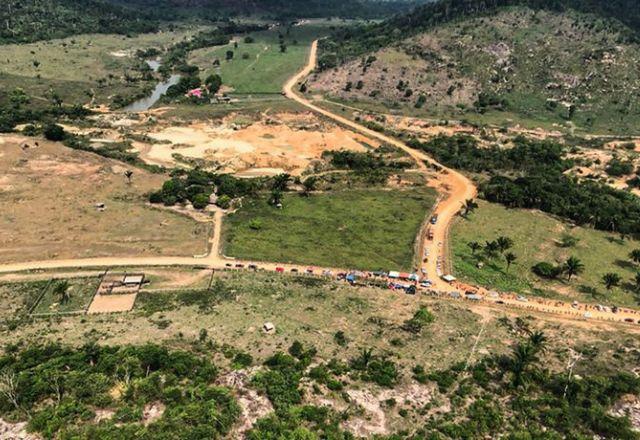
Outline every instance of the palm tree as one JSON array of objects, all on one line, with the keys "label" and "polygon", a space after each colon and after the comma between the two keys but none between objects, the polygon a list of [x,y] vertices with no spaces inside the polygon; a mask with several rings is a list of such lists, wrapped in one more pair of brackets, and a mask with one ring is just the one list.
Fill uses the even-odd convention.
[{"label": "palm tree", "polygon": [[535,331],[529,335],[529,341],[532,346],[535,350],[543,353],[546,349],[545,345],[548,340],[544,332],[540,331]]},{"label": "palm tree", "polygon": [[54,294],[59,296],[60,298],[60,304],[64,304],[68,302],[69,298],[69,292],[68,294],[69,285],[68,281],[64,280],[57,282],[54,287]]},{"label": "palm tree", "polygon": [[467,244],[468,246],[471,250],[473,255],[475,255],[476,252],[482,248],[482,247],[479,242],[473,241]]},{"label": "palm tree", "polygon": [[525,374],[530,364],[534,363],[537,359],[536,350],[531,343],[519,343],[515,347],[511,361],[512,365],[512,371],[514,375],[514,384],[516,387],[525,383]]},{"label": "palm tree", "polygon": [[493,240],[495,241],[486,241],[485,244],[484,249],[487,254],[488,255],[492,257],[496,255],[496,254],[500,248],[500,246],[497,241]]},{"label": "palm tree", "polygon": [[506,254],[505,254],[504,258],[505,258],[507,265],[507,272],[508,272],[511,265],[513,263],[516,261],[517,257],[516,255],[510,252]]},{"label": "palm tree", "polygon": [[282,174],[276,175],[273,179],[273,184],[272,188],[277,189],[281,191],[286,191],[287,189],[288,184],[292,177],[288,174],[284,173]]},{"label": "palm tree", "polygon": [[282,191],[274,188],[271,193],[271,196],[270,203],[275,206],[281,204],[282,198]]},{"label": "palm tree", "polygon": [[632,261],[636,263],[640,263],[640,249],[636,249],[632,251],[631,251],[629,255],[629,257]]},{"label": "palm tree", "polygon": [[616,273],[606,273],[602,278],[603,283],[604,283],[607,290],[611,290],[613,287],[618,286],[621,280],[621,276]]},{"label": "palm tree", "polygon": [[572,276],[577,275],[583,272],[584,266],[580,260],[574,256],[570,256],[566,261],[564,265],[564,270],[568,276],[568,281],[571,281]]},{"label": "palm tree", "polygon": [[133,171],[131,170],[126,170],[124,174],[127,180],[128,184],[131,184],[132,177],[133,175]]},{"label": "palm tree", "polygon": [[303,181],[303,195],[305,196],[309,196],[310,192],[314,190],[315,188],[317,179],[315,177],[311,176],[312,177],[309,177]]},{"label": "palm tree", "polygon": [[463,204],[463,211],[462,216],[466,218],[471,212],[478,208],[478,204],[472,199],[467,199]]},{"label": "palm tree", "polygon": [[503,253],[507,250],[511,248],[513,245],[513,241],[510,237],[500,236],[496,241],[497,244],[501,253]]}]

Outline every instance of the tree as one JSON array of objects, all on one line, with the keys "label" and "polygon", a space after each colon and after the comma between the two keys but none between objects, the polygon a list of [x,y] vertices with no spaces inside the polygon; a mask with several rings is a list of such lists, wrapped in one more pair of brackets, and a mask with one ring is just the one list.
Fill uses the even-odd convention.
[{"label": "tree", "polygon": [[133,175],[133,171],[131,170],[126,170],[124,173],[125,176],[127,180],[128,184],[131,184],[132,179]]},{"label": "tree", "polygon": [[222,78],[217,74],[210,74],[205,80],[205,84],[210,93],[213,94],[217,93],[219,91],[222,84]]},{"label": "tree", "polygon": [[629,255],[629,258],[634,262],[638,264],[639,262],[640,264],[640,249],[636,249],[632,251],[631,251]]},{"label": "tree", "polygon": [[602,280],[607,290],[611,290],[612,288],[617,286],[620,284],[621,278],[617,273],[606,273],[602,278]]},{"label": "tree", "polygon": [[316,186],[317,181],[316,177],[310,176],[312,177],[309,177],[303,181],[303,195],[305,196],[309,196],[310,192],[314,190]]},{"label": "tree", "polygon": [[230,50],[229,49],[226,53],[226,59],[227,61],[231,61],[234,57],[234,51]]},{"label": "tree", "polygon": [[571,281],[572,276],[577,275],[583,272],[584,266],[581,261],[576,256],[570,256],[566,261],[563,268],[564,272],[568,275],[568,281]]},{"label": "tree", "polygon": [[509,249],[513,246],[513,241],[510,237],[500,236],[496,241],[498,247],[501,253],[505,253],[504,252]]},{"label": "tree", "polygon": [[30,98],[25,92],[22,88],[16,88],[11,92],[10,97],[10,101],[12,105],[15,109],[19,109],[23,104],[27,104],[30,102]]},{"label": "tree", "polygon": [[59,125],[51,123],[46,126],[43,131],[45,138],[51,141],[61,141],[65,139],[66,135],[64,128]]},{"label": "tree", "polygon": [[484,248],[485,253],[489,256],[491,257],[495,257],[497,253],[500,248],[500,246],[497,241],[493,240],[495,241],[486,241]]},{"label": "tree", "polygon": [[479,243],[475,241],[471,241],[473,242],[469,242],[467,245],[471,250],[473,255],[475,255],[477,251],[481,249],[482,247],[483,246]]},{"label": "tree", "polygon": [[287,51],[287,47],[285,43],[281,43],[280,46],[280,51],[281,53],[285,53]]},{"label": "tree", "polygon": [[270,204],[276,206],[281,204],[282,200],[282,192],[279,188],[274,188],[271,192],[271,194],[269,202]]},{"label": "tree", "polygon": [[540,352],[544,352],[546,349],[545,345],[548,339],[545,334],[541,331],[535,331],[529,335],[529,342],[536,351]]},{"label": "tree", "polygon": [[476,209],[478,208],[478,204],[472,199],[467,199],[463,204],[463,211],[462,216],[466,218],[466,217]]},{"label": "tree", "polygon": [[517,257],[516,255],[510,252],[508,253],[506,253],[504,257],[506,261],[507,265],[507,272],[508,272],[511,265],[512,264],[516,261]]},{"label": "tree", "polygon": [[282,174],[276,175],[273,179],[272,187],[273,189],[277,189],[281,191],[286,191],[288,186],[289,181],[291,180],[291,176],[289,174],[283,173]]},{"label": "tree", "polygon": [[65,304],[69,301],[70,297],[68,292],[69,288],[69,283],[65,280],[61,280],[56,283],[53,289],[53,293],[60,298],[60,304]]}]

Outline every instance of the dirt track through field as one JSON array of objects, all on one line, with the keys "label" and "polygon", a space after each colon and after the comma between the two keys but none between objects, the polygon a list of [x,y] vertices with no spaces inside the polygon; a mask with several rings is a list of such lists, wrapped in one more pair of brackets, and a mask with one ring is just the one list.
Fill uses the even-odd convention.
[{"label": "dirt track through field", "polygon": [[[484,301],[492,304],[534,312],[545,313],[571,319],[584,319],[589,318],[603,321],[622,322],[631,319],[635,323],[640,323],[640,312],[629,309],[621,309],[616,313],[598,310],[592,305],[573,305],[558,301],[548,301],[540,297],[526,302],[519,300],[514,294],[499,294],[493,295],[485,289],[466,286],[459,283],[449,284],[440,279],[440,267],[444,268],[447,261],[447,245],[449,228],[461,208],[464,201],[476,197],[477,191],[472,182],[460,173],[444,167],[422,152],[413,149],[395,139],[367,128],[355,122],[317,106],[310,101],[294,92],[297,85],[315,69],[317,54],[317,41],[313,42],[308,65],[286,83],[284,90],[285,96],[317,113],[365,135],[401,149],[415,160],[420,171],[427,173],[430,165],[440,169],[437,179],[428,183],[441,191],[442,197],[435,210],[439,220],[432,228],[434,236],[432,240],[424,239],[424,230],[420,232],[418,248],[422,250],[421,255],[429,257],[421,265],[434,283],[433,288],[444,298],[450,298],[449,292],[473,290],[478,292]],[[208,255],[189,257],[138,257],[124,258],[118,257],[38,261],[0,265],[0,273],[9,273],[36,270],[71,268],[75,269],[105,267],[197,266],[215,269],[228,268],[235,265],[239,268],[245,268],[250,262],[237,260],[220,255],[220,240],[222,217],[222,211],[217,211],[215,217],[214,231],[209,243],[210,251]],[[268,271],[289,272],[293,269],[300,270],[302,265],[270,263],[259,263],[260,269]],[[351,270],[342,268],[316,268],[315,273],[323,270],[330,270],[334,274]]]},{"label": "dirt track through field", "polygon": [[426,227],[420,231],[419,246],[421,261],[421,267],[434,283],[434,289],[449,291],[453,287],[439,278],[443,274],[447,257],[447,237],[450,226],[465,200],[475,198],[477,190],[471,181],[460,173],[444,167],[422,152],[418,151],[395,139],[373,130],[367,128],[351,120],[331,112],[314,104],[294,91],[300,82],[316,69],[318,40],[313,42],[308,64],[284,86],[284,91],[287,97],[314,111],[339,123],[373,138],[401,149],[415,160],[419,169],[425,173],[429,170],[427,164],[441,169],[437,179],[429,183],[445,194],[443,198],[437,206],[434,214],[438,214],[438,222],[431,227],[433,234],[433,240],[425,240]]}]

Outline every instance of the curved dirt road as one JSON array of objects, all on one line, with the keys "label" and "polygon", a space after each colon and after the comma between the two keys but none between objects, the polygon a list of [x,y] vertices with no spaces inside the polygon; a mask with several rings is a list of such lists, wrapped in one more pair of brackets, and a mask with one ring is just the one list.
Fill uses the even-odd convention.
[{"label": "curved dirt road", "polygon": [[418,257],[421,257],[421,268],[433,282],[436,289],[441,290],[452,290],[452,286],[440,279],[441,272],[440,265],[444,265],[447,257],[447,241],[449,227],[461,208],[465,200],[474,198],[477,194],[476,188],[470,180],[456,171],[444,167],[422,152],[411,148],[402,142],[366,127],[351,120],[333,113],[314,104],[303,96],[295,92],[299,83],[316,69],[318,40],[312,43],[309,59],[307,66],[288,81],[284,87],[284,92],[286,96],[313,111],[361,133],[398,148],[402,150],[415,160],[419,169],[426,173],[429,165],[435,165],[442,169],[436,181],[428,182],[437,188],[445,197],[438,203],[434,214],[438,214],[438,222],[431,227],[433,234],[433,240],[426,240],[423,234],[427,231],[422,230],[418,239],[420,244]]},{"label": "curved dirt road", "polygon": [[[286,83],[284,90],[285,95],[313,111],[361,133],[401,149],[415,160],[419,169],[425,172],[429,170],[427,164],[442,168],[436,179],[428,182],[444,195],[436,207],[435,212],[439,217],[436,225],[432,226],[433,240],[425,240],[423,230],[418,240],[421,257],[428,255],[427,261],[422,263],[421,268],[425,270],[434,283],[433,289],[440,292],[438,296],[451,299],[448,293],[454,290],[476,290],[486,303],[551,314],[572,319],[586,319],[588,314],[590,319],[614,322],[632,322],[640,324],[640,312],[632,309],[622,309],[617,313],[596,310],[595,306],[586,304],[580,305],[535,298],[528,302],[522,302],[513,294],[493,295],[485,289],[478,289],[458,283],[451,285],[441,280],[439,276],[439,260],[443,266],[447,256],[448,229],[460,210],[463,202],[476,196],[476,189],[472,182],[460,173],[442,166],[422,152],[413,149],[393,138],[367,128],[355,122],[319,107],[294,91],[298,83],[316,69],[317,41],[312,44],[308,65]],[[251,262],[220,256],[220,245],[222,213],[216,211],[213,236],[209,240],[210,251],[207,255],[188,257],[114,257],[37,261],[18,263],[0,264],[0,273],[11,273],[35,270],[62,269],[66,268],[81,269],[117,267],[188,266],[201,266],[213,269],[219,269],[239,264],[245,267]],[[262,270],[273,271],[282,268],[289,272],[294,268],[300,270],[305,265],[269,263],[260,262],[259,265]],[[316,273],[322,269],[338,272],[347,272],[344,268],[316,268]]]}]

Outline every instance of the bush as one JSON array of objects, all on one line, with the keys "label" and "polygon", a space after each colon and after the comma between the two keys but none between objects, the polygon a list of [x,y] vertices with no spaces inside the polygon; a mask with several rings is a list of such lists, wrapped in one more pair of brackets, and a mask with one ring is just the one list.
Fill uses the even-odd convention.
[{"label": "bush", "polygon": [[532,267],[532,272],[537,275],[543,278],[550,279],[554,279],[558,277],[562,272],[562,268],[547,262],[540,262]]},{"label": "bush", "polygon": [[196,195],[195,195],[192,200],[192,204],[195,209],[203,209],[207,207],[209,203],[209,197],[207,194],[201,193]]},{"label": "bush", "polygon": [[61,141],[65,139],[66,133],[64,129],[60,125],[54,124],[48,124],[44,129],[43,134],[46,139],[52,141]]}]

